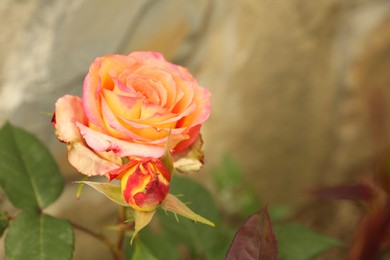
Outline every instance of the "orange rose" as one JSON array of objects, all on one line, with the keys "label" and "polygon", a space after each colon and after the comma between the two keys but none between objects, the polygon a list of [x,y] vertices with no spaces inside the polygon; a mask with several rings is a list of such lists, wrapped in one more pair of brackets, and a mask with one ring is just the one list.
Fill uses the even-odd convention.
[{"label": "orange rose", "polygon": [[91,65],[84,82],[82,99],[78,97],[66,95],[57,101],[55,115],[53,119],[57,136],[60,140],[68,144],[68,157],[71,164],[82,173],[88,175],[102,175],[117,168],[122,164],[121,157],[149,157],[158,158],[162,156],[170,133],[169,150],[175,155],[192,145],[199,136],[201,126],[210,115],[210,94],[208,90],[199,86],[197,82],[186,69],[180,66],[167,62],[160,53],[148,52],[134,52],[127,56],[117,55],[109,55],[97,58]]}]

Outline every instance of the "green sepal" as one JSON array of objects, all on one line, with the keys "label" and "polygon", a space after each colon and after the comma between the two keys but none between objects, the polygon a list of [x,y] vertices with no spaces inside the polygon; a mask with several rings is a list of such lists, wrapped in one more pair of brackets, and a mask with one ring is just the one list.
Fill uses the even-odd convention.
[{"label": "green sepal", "polygon": [[[78,185],[76,195],[76,199],[79,200],[81,195],[82,190],[84,186],[84,183],[82,182],[81,181]],[[86,176],[81,180],[84,181],[89,178],[88,177],[88,176]]]},{"label": "green sepal", "polygon": [[114,202],[122,206],[128,207],[129,206],[127,202],[124,199],[121,191],[121,187],[120,186],[109,183],[92,182],[88,181],[77,181],[74,183],[79,183],[86,184],[101,193]]},{"label": "green sepal", "polygon": [[8,215],[6,213],[2,212],[0,214],[0,236],[1,238],[4,232],[7,228],[9,224],[9,222]]},{"label": "green sepal", "polygon": [[170,152],[169,146],[170,140],[171,130],[170,130],[168,135],[168,139],[166,144],[164,154],[160,159],[163,164],[169,172],[170,174],[171,175],[172,175],[175,168],[174,167],[173,157],[172,156]]},{"label": "green sepal", "polygon": [[161,207],[162,209],[173,212],[174,214],[178,214],[192,220],[196,222],[199,222],[210,226],[215,227],[215,224],[201,216],[195,213],[190,209],[182,202],[175,196],[171,194],[168,194],[165,200],[162,202]]},{"label": "green sepal", "polygon": [[197,139],[195,141],[190,147],[179,153],[175,155],[175,159],[174,166],[175,169],[182,173],[190,174],[191,173],[197,172],[203,167],[204,161],[204,154],[202,149],[203,141],[201,135],[199,135]]},{"label": "green sepal", "polygon": [[132,244],[133,240],[140,230],[142,229],[150,223],[155,213],[155,209],[154,211],[139,211],[135,210],[134,212],[134,216],[135,226],[133,234],[131,239],[130,244]]}]

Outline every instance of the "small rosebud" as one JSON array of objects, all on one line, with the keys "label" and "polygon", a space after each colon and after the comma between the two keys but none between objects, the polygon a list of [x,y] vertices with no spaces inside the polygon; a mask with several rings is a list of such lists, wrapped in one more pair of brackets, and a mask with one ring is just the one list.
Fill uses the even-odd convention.
[{"label": "small rosebud", "polygon": [[124,199],[130,206],[139,211],[152,211],[159,207],[162,202],[166,197],[169,192],[169,185],[171,177],[170,173],[161,161],[155,158],[135,158],[122,168],[124,170],[115,178],[121,180],[121,188]]}]

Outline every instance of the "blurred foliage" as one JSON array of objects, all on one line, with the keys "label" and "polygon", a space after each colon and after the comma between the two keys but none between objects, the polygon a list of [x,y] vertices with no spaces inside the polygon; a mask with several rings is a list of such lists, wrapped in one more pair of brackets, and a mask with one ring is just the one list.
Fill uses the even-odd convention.
[{"label": "blurred foliage", "polygon": [[307,260],[312,259],[320,253],[340,243],[338,241],[332,238],[318,234],[304,226],[299,224],[293,224],[275,225],[274,230],[278,239],[279,252],[279,256],[280,260]]},{"label": "blurred foliage", "polygon": [[[136,245],[135,244],[134,252],[132,255],[132,259],[135,260],[158,260],[159,258],[153,255],[147,247],[140,241],[138,241]],[[171,258],[163,258],[166,259],[173,259]],[[157,252],[159,252],[158,250]],[[161,258],[161,255],[160,256]]]},{"label": "blurred foliage", "polygon": [[[256,196],[253,188],[244,180],[239,164],[227,154],[223,157],[221,166],[211,173],[217,190],[217,195],[214,199],[210,192],[198,183],[186,177],[174,175],[171,184],[171,193],[180,196],[181,201],[187,201],[190,208],[201,215],[207,217],[216,224],[215,228],[195,223],[187,219],[159,210],[157,219],[148,227],[140,232],[133,246],[127,248],[129,259],[137,260],[137,242],[151,254],[159,259],[224,259],[239,225],[251,216],[255,216],[259,210],[262,204]],[[310,259],[331,247],[338,244],[337,240],[318,234],[301,224],[283,224],[293,213],[292,208],[286,205],[268,205],[267,209],[272,220],[278,243],[279,258],[285,260]]]},{"label": "blurred foliage", "polygon": [[[186,177],[173,175],[170,192],[174,195],[179,196],[192,210],[216,223],[216,228],[207,226],[159,209],[152,223],[138,234],[134,242],[130,247],[129,238],[132,232],[128,232],[125,243],[125,252],[127,259],[137,260],[142,259],[170,259],[224,259],[240,225],[256,218],[260,208],[264,206],[256,195],[252,186],[244,180],[240,166],[230,155],[224,155],[221,166],[211,173],[216,191],[212,193],[200,184]],[[0,233],[7,229],[5,244],[6,257],[10,259],[71,259],[74,246],[73,230],[70,222],[44,214],[44,209],[58,199],[63,189],[63,181],[57,165],[45,146],[35,137],[24,130],[5,124],[0,130],[0,185],[13,205],[22,210],[16,217],[11,217],[4,213],[0,213]],[[292,209],[285,205],[265,205],[269,227],[273,226],[278,243],[278,253],[281,260],[311,259],[323,251],[337,244],[336,240],[319,234],[299,224],[286,224],[286,220],[292,213]],[[270,232],[260,232],[264,222],[254,221],[253,226],[259,228],[257,234],[270,234]],[[257,237],[253,244],[260,243],[258,248],[264,248],[264,239]]]},{"label": "blurred foliage", "polygon": [[5,230],[8,227],[9,223],[8,217],[6,213],[2,212],[0,212],[0,237],[2,236]]},{"label": "blurred foliage", "polygon": [[230,154],[227,153],[223,156],[221,166],[218,168],[213,170],[211,174],[218,192],[218,196],[219,204],[221,204],[226,214],[233,215],[237,214],[244,219],[260,209],[262,202],[256,197],[254,188],[244,180],[241,168],[238,163],[234,160]]},{"label": "blurred foliage", "polygon": [[[225,255],[234,233],[226,230],[223,225],[220,225],[221,221],[216,205],[210,193],[201,185],[187,178],[179,176],[174,176],[171,183],[171,194],[180,195],[180,199],[184,201],[188,198],[188,206],[197,213],[206,217],[218,225],[214,228],[209,226],[194,222],[186,218],[180,216],[176,216],[161,209],[158,210],[157,217],[150,226],[142,230],[134,243],[142,243],[149,248],[152,253],[158,252],[158,259],[200,259],[223,259]],[[134,259],[135,252],[131,259]],[[177,252],[181,252],[180,256]]]}]

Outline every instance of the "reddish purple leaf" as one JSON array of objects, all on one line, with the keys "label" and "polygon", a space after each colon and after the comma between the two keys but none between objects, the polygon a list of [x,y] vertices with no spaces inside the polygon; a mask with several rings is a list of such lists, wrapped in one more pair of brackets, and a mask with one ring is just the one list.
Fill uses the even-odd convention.
[{"label": "reddish purple leaf", "polygon": [[240,226],[227,253],[226,260],[274,260],[278,259],[278,250],[276,237],[272,229],[272,224],[266,208],[264,208],[250,217],[247,221]]},{"label": "reddish purple leaf", "polygon": [[381,245],[384,243],[390,226],[390,200],[388,197],[385,202],[372,209],[372,211],[364,218],[362,222],[358,228],[352,248],[350,252],[349,259],[354,260],[376,259],[376,257],[379,253]]},{"label": "reddish purple leaf", "polygon": [[331,187],[319,188],[311,191],[311,194],[321,199],[332,199],[361,200],[370,201],[374,198],[374,193],[371,187],[364,183],[357,183],[359,184],[347,185],[343,185]]}]

